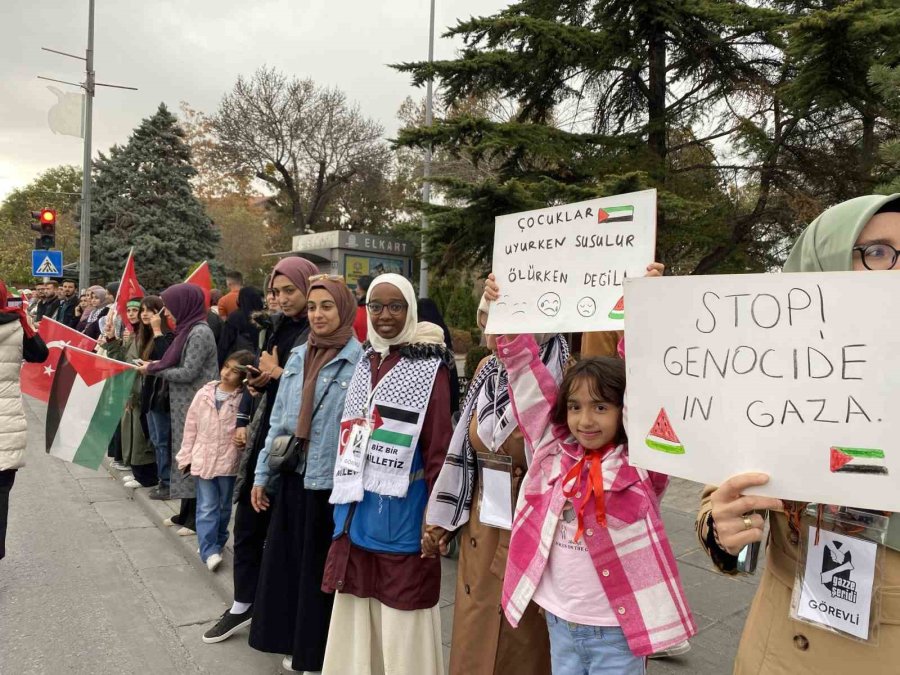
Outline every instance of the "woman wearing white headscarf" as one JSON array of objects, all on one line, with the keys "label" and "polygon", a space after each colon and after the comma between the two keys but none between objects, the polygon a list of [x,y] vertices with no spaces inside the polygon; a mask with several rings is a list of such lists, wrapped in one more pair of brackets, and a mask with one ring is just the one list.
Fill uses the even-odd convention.
[{"label": "woman wearing white headscarf", "polygon": [[387,274],[377,277],[367,291],[368,335],[371,342],[357,367],[346,398],[331,501],[334,505],[335,530],[323,581],[323,591],[336,592],[323,671],[336,674],[362,672],[377,675],[396,672],[443,673],[440,619],[438,608],[441,574],[440,559],[421,557],[421,529],[428,498],[442,466],[452,432],[449,410],[450,395],[448,369],[454,361],[444,345],[443,333],[435,324],[417,322],[416,298],[411,284],[400,275]]}]

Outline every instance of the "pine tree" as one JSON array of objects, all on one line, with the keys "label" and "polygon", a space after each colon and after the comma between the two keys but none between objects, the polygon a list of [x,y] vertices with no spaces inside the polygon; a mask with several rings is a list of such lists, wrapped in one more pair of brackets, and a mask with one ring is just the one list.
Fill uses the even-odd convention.
[{"label": "pine tree", "polygon": [[482,180],[436,179],[446,202],[423,209],[430,214],[429,245],[434,264],[451,266],[457,261],[489,263],[494,217],[501,214],[650,187],[659,189],[658,258],[678,273],[761,271],[781,263],[788,244],[803,225],[828,205],[871,190],[873,157],[884,115],[877,94],[864,80],[872,63],[896,63],[900,21],[895,0],[693,0],[521,0],[495,15],[461,21],[447,33],[466,42],[456,60],[398,65],[419,86],[432,76],[441,84],[448,105],[464,97],[494,95],[515,103],[517,115],[506,123],[469,115],[448,115],[431,126],[403,129],[397,141],[406,147],[433,147],[498,169]]},{"label": "pine tree", "polygon": [[782,24],[780,12],[750,7],[736,0],[699,0],[689,3],[659,0],[521,0],[495,15],[461,22],[447,33],[467,43],[458,59],[434,63],[410,63],[398,65],[419,85],[433,75],[440,81],[447,101],[493,93],[514,101],[519,111],[513,121],[501,123],[466,116],[438,121],[432,128],[405,129],[399,137],[400,144],[423,147],[430,143],[478,161],[500,161],[499,176],[479,182],[440,181],[450,202],[465,205],[431,207],[430,247],[447,262],[456,259],[488,260],[495,215],[650,187],[660,189],[660,250],[671,263],[696,261],[713,241],[729,234],[723,223],[733,209],[720,176],[710,170],[713,140],[738,132],[740,119],[717,108],[727,95],[739,101],[771,65],[765,55],[771,41],[770,33]]},{"label": "pine tree", "polygon": [[137,272],[141,283],[149,290],[158,291],[185,278],[191,266],[201,260],[213,258],[219,237],[202,205],[193,194],[190,181],[196,175],[184,134],[174,117],[162,103],[154,115],[142,121],[124,146],[113,146],[107,155],[101,153],[93,168],[95,185],[92,194],[92,276],[107,282],[119,280],[130,247],[134,247]]},{"label": "pine tree", "polygon": [[884,97],[889,113],[887,121],[890,133],[881,146],[879,151],[881,184],[877,188],[878,193],[891,194],[900,193],[900,66],[892,67],[879,65],[873,67],[870,72],[869,79],[872,86]]}]

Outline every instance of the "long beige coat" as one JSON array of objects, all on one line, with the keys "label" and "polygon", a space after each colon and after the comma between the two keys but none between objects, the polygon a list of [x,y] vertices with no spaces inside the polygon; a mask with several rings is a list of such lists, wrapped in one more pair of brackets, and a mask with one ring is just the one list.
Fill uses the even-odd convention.
[{"label": "long beige coat", "polygon": [[[797,535],[792,533],[784,514],[770,514],[770,532],[766,554],[766,566],[743,631],[733,671],[735,675],[825,675],[831,673],[849,673],[853,675],[895,675],[900,672],[900,552],[886,550],[881,598],[881,623],[877,646],[857,642],[791,619],[789,615],[792,590],[800,550]],[[697,530],[711,508],[710,497],[715,488],[709,485],[704,489]]]},{"label": "long beige coat", "polygon": [[[550,673],[549,637],[545,620],[534,603],[530,604],[517,628],[513,629],[503,614],[500,602],[510,536],[510,532],[487,526],[480,522],[477,499],[473,505],[469,522],[458,532],[459,558],[450,663],[450,675],[546,675]],[[527,469],[522,435],[517,429],[499,449],[500,454],[512,455],[514,470],[518,475],[514,480],[519,482]],[[476,434],[477,413],[470,424],[470,438],[477,451],[487,451]]]}]

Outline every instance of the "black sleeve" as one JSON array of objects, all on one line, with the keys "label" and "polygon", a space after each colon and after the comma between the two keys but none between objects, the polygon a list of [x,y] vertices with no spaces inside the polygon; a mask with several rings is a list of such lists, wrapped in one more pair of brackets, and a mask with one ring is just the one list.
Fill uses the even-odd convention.
[{"label": "black sleeve", "polygon": [[150,355],[150,360],[156,361],[161,359],[167,349],[174,339],[174,335],[171,333],[166,333],[161,336],[153,338],[153,348]]},{"label": "black sleeve", "polygon": [[245,427],[249,425],[252,415],[253,397],[249,392],[247,388],[245,388],[239,405],[237,417],[237,428]]},{"label": "black sleeve", "polygon": [[49,352],[47,347],[40,335],[36,334],[31,337],[23,336],[23,354],[25,361],[32,363],[42,363],[48,358]]}]

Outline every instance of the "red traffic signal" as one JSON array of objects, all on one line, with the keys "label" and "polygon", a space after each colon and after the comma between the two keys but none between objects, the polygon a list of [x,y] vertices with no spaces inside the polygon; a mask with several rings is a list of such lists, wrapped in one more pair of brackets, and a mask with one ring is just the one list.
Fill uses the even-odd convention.
[{"label": "red traffic signal", "polygon": [[44,208],[39,211],[32,211],[31,216],[36,221],[31,224],[32,229],[41,233],[41,237],[36,240],[36,248],[48,250],[53,248],[55,244],[55,239],[57,219],[57,213],[55,209]]}]

